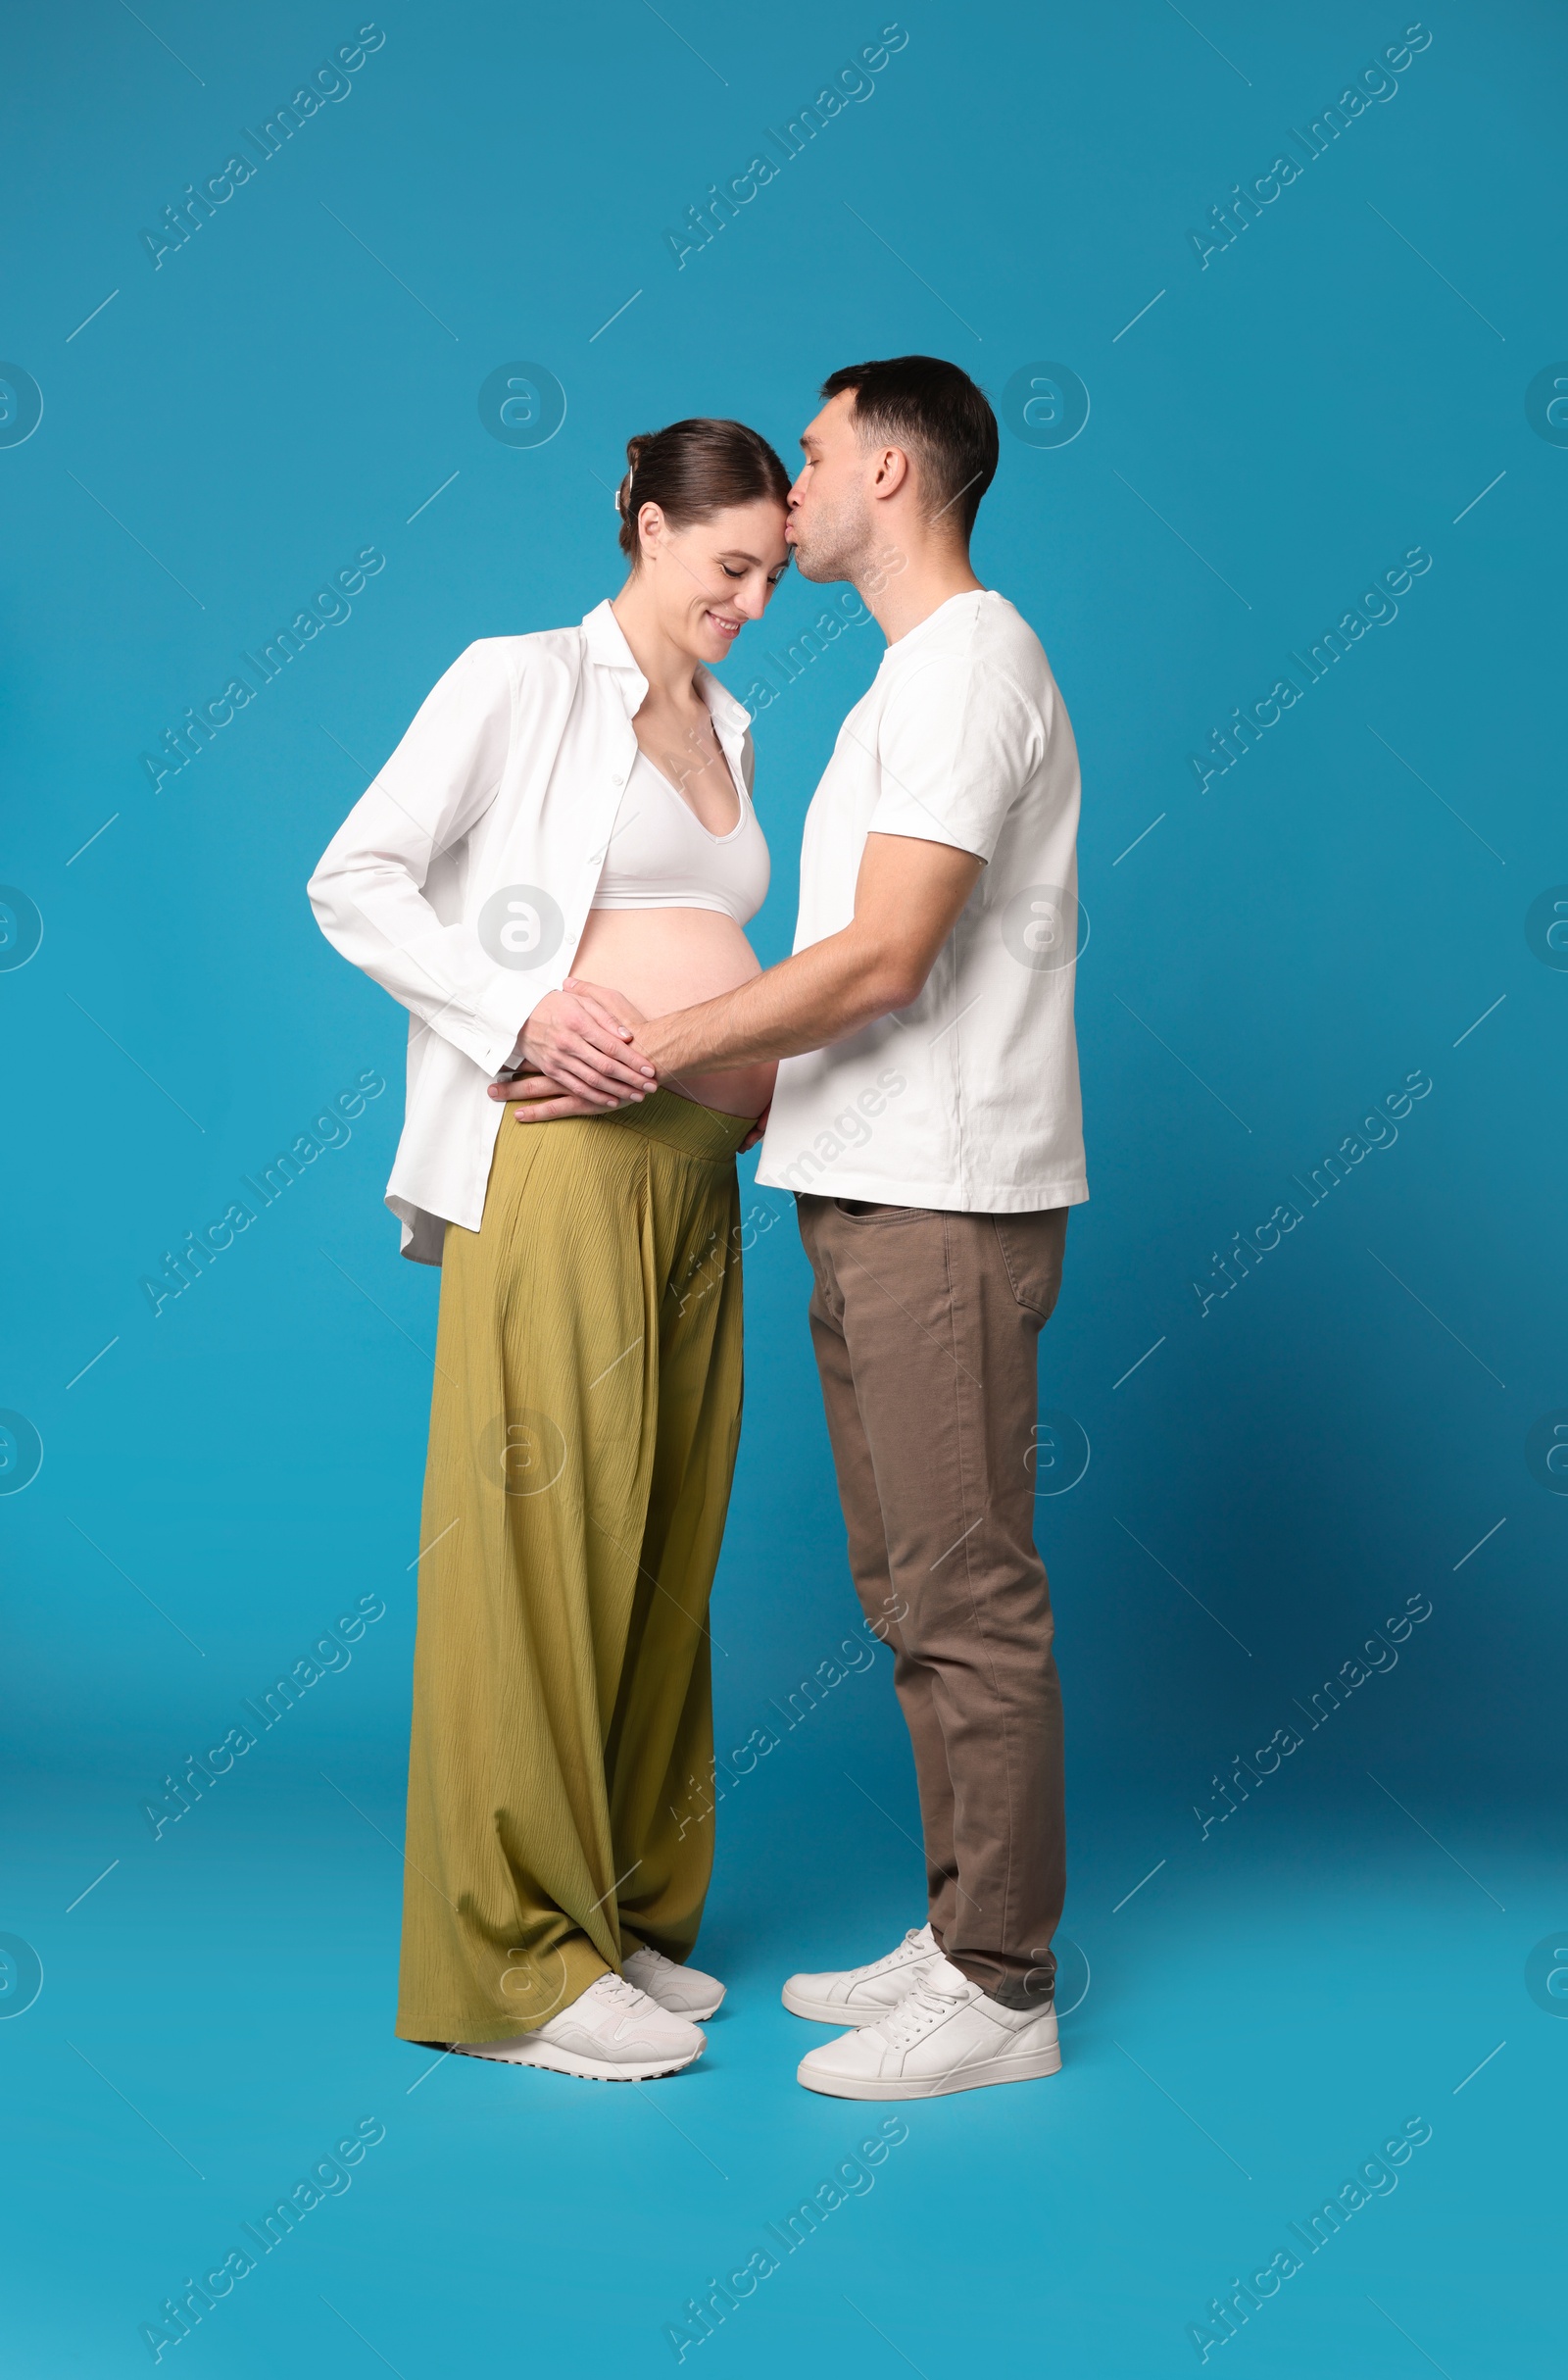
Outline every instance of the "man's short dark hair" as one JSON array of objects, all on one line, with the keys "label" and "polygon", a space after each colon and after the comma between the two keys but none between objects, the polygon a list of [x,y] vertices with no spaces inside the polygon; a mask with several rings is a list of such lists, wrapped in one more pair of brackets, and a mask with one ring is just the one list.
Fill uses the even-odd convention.
[{"label": "man's short dark hair", "polygon": [[923,482],[929,520],[948,518],[966,540],[972,530],[980,501],[995,474],[1000,456],[997,419],[983,391],[961,369],[942,359],[915,355],[861,364],[837,371],[823,382],[819,395],[827,401],[847,389],[855,392],[854,420],[860,437],[899,445],[910,453]]}]

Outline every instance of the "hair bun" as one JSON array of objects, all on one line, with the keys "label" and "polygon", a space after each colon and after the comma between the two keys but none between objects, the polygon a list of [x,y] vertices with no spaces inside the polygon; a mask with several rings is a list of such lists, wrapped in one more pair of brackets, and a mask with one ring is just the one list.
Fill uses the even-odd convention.
[{"label": "hair bun", "polygon": [[627,469],[614,499],[621,525],[618,543],[635,570],[641,559],[637,520],[644,505],[658,505],[669,526],[682,527],[735,505],[770,498],[783,507],[791,483],[781,460],[758,433],[733,421],[693,417],[653,432],[637,433],[626,440]]}]

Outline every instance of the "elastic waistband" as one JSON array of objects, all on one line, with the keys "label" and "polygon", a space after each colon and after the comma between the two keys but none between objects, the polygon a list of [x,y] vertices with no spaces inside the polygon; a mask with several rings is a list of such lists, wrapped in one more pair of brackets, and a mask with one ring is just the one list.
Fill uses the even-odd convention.
[{"label": "elastic waistband", "polygon": [[653,1092],[641,1103],[611,1112],[597,1121],[633,1130],[694,1158],[719,1163],[734,1158],[756,1119],[723,1113],[662,1088]]}]

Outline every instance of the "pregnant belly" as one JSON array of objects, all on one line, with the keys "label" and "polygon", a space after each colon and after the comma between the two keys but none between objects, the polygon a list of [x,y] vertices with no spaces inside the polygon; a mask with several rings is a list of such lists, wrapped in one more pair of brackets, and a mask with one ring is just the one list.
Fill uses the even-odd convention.
[{"label": "pregnant belly", "polygon": [[[762,970],[744,933],[732,918],[713,911],[675,908],[591,912],[573,962],[573,974],[622,994],[644,1016],[653,1017],[706,1002],[750,981]],[[724,1069],[685,1072],[665,1084],[685,1097],[731,1115],[759,1116],[771,1099],[776,1066],[772,1062]]]}]

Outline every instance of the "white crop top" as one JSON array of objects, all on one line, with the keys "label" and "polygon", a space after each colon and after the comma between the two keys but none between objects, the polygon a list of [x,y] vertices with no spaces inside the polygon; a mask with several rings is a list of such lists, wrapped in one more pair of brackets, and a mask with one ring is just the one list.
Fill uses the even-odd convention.
[{"label": "white crop top", "polygon": [[743,926],[760,909],[769,887],[770,862],[765,840],[745,787],[737,783],[741,814],[735,827],[720,837],[706,829],[686,800],[639,748],[617,814],[592,909],[606,911],[688,907],[722,913]]}]

